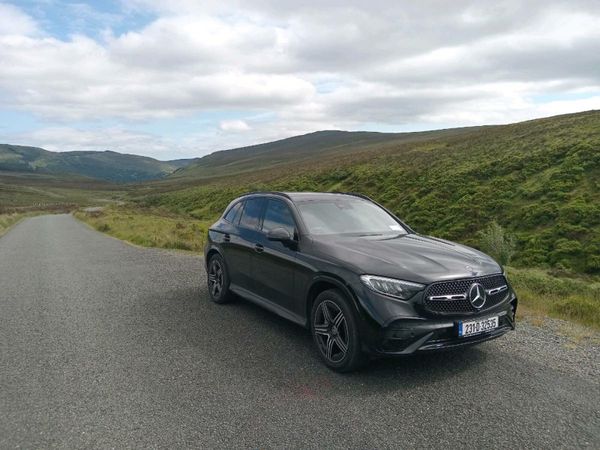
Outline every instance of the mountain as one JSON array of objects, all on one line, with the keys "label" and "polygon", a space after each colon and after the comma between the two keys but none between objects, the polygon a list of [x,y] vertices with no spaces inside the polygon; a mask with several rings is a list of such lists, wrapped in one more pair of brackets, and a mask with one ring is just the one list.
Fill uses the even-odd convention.
[{"label": "mountain", "polygon": [[148,157],[119,153],[111,151],[87,151],[53,152],[40,148],[5,144],[0,144],[0,171],[21,172],[29,172],[56,175],[70,174],[115,182],[128,182],[143,181],[163,178],[179,168],[191,163],[193,159],[187,160],[161,161]]},{"label": "mountain", "polygon": [[[513,263],[524,266],[543,266],[600,275],[600,111],[589,111],[505,125],[398,135],[386,135],[334,132],[322,132],[267,144],[210,155],[138,193],[138,201],[143,205],[167,208],[175,213],[185,213],[208,222],[214,220],[231,200],[242,193],[255,190],[308,191],[347,191],[364,193],[389,208],[419,232],[478,246],[481,232],[494,220],[516,237],[517,249]],[[194,187],[183,175],[197,176]]]},{"label": "mountain", "polygon": [[250,172],[259,169],[272,168],[292,163],[304,163],[328,155],[346,155],[371,149],[379,150],[382,144],[393,142],[417,142],[438,137],[449,136],[462,133],[466,130],[475,130],[481,127],[475,127],[408,133],[353,132],[333,130],[320,131],[262,144],[228,150],[218,151],[199,159],[185,167],[174,172],[170,177],[189,178],[206,178]]}]

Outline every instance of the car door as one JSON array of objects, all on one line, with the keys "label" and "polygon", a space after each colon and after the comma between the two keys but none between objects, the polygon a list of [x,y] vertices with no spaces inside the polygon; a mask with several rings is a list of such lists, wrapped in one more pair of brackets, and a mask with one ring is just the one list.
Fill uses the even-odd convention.
[{"label": "car door", "polygon": [[253,197],[245,200],[239,223],[237,227],[237,236],[235,236],[235,253],[231,259],[231,262],[227,261],[231,274],[231,282],[238,287],[252,292],[256,292],[252,269],[253,263],[252,259],[256,251],[256,244],[261,240],[259,227],[266,199],[261,197]]},{"label": "car door", "polygon": [[258,295],[292,312],[297,313],[295,296],[294,281],[297,261],[296,257],[297,251],[294,244],[271,241],[267,238],[268,231],[277,228],[284,228],[289,231],[291,236],[297,236],[297,229],[294,217],[289,207],[284,201],[273,198],[268,198],[261,225],[260,240],[256,243],[258,247],[253,259],[253,276],[255,283],[255,290]]}]

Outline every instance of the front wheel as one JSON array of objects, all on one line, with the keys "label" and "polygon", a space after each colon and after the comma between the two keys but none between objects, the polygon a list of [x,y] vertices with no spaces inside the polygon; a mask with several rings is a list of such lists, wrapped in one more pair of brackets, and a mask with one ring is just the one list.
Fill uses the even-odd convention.
[{"label": "front wheel", "polygon": [[220,255],[216,254],[210,258],[208,265],[208,292],[212,301],[219,304],[228,303],[232,298],[232,294],[229,289],[230,282],[226,266],[223,259]]},{"label": "front wheel", "polygon": [[360,368],[366,361],[366,357],[362,351],[360,340],[357,320],[351,304],[339,290],[327,290],[318,295],[312,308],[311,321],[311,330],[315,344],[322,359],[329,368],[339,372],[349,372]]}]

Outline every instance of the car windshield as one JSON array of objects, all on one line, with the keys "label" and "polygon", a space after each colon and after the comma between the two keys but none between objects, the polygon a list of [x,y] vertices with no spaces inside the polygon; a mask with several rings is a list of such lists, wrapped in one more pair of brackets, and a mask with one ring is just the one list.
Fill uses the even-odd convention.
[{"label": "car windshield", "polygon": [[340,197],[326,199],[305,200],[297,202],[297,206],[309,233],[315,235],[331,235],[348,234],[365,236],[370,235],[390,235],[407,234],[406,230],[393,217],[380,207],[367,200],[355,197]]}]

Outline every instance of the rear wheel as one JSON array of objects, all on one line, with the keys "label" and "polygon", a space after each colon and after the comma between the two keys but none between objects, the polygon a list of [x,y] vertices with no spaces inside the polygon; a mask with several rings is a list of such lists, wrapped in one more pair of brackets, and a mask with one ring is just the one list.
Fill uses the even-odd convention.
[{"label": "rear wheel", "polygon": [[347,372],[355,370],[362,366],[366,361],[366,357],[362,351],[360,340],[357,320],[352,306],[345,296],[338,290],[327,290],[318,295],[312,308],[311,321],[311,329],[314,341],[320,355],[327,366],[334,370],[341,372]]},{"label": "rear wheel", "polygon": [[226,266],[223,259],[220,255],[216,254],[210,258],[208,265],[208,290],[211,300],[216,303],[221,304],[229,302],[232,298],[232,294],[229,289],[230,282]]}]

